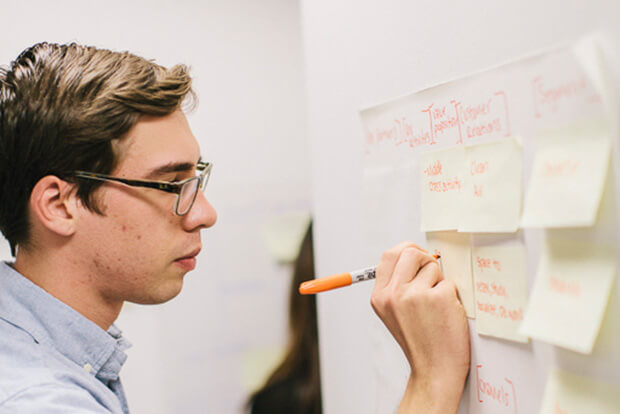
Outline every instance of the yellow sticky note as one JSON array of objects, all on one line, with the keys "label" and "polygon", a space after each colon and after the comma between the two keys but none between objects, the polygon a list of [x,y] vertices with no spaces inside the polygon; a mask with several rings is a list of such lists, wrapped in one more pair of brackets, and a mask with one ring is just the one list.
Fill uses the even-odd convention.
[{"label": "yellow sticky note", "polygon": [[617,414],[620,410],[620,386],[597,381],[556,370],[550,372],[545,389],[540,414]]},{"label": "yellow sticky note", "polygon": [[476,325],[478,333],[520,342],[528,342],[528,337],[519,333],[519,328],[523,320],[527,304],[526,259],[525,248],[521,245],[474,246],[472,251],[476,312]]},{"label": "yellow sticky note", "polygon": [[424,232],[428,231],[457,230],[461,213],[460,208],[460,197],[463,184],[462,179],[464,156],[464,149],[461,145],[456,147],[423,153],[420,157],[421,221],[421,229]]},{"label": "yellow sticky note", "polygon": [[536,339],[586,354],[590,354],[598,334],[610,295],[616,269],[614,252],[610,247],[551,237],[547,236],[543,247],[529,306],[520,333]]},{"label": "yellow sticky note", "polygon": [[453,232],[430,232],[426,234],[427,244],[428,250],[433,253],[439,254],[445,277],[451,280],[456,284],[459,296],[466,312],[467,317],[471,318],[475,318],[474,299],[471,270],[471,257],[470,234]]},{"label": "yellow sticky note", "polygon": [[462,213],[457,230],[465,232],[515,232],[519,227],[522,199],[522,147],[514,137],[499,141],[465,147],[465,161],[463,177]]},{"label": "yellow sticky note", "polygon": [[532,173],[526,197],[522,222],[522,227],[574,227],[591,226],[595,223],[609,163],[611,146],[605,124],[601,121],[591,121],[581,124],[545,132],[538,135]]}]

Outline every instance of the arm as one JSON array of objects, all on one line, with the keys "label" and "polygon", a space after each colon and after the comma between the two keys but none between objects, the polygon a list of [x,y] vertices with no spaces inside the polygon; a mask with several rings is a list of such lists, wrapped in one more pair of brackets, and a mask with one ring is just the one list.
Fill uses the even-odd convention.
[{"label": "arm", "polygon": [[456,413],[464,387],[469,368],[470,354],[468,327],[464,310],[458,298],[454,282],[444,279],[436,260],[423,249],[410,242],[404,242],[384,253],[377,268],[377,280],[371,298],[373,308],[401,347],[411,367],[411,374],[398,413]]}]

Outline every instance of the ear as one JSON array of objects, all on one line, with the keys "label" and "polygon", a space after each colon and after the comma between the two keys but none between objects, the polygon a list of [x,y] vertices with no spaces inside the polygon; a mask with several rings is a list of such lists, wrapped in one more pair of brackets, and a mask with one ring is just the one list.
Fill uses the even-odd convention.
[{"label": "ear", "polygon": [[30,205],[32,213],[45,228],[61,236],[70,236],[75,232],[76,224],[75,220],[77,216],[76,214],[75,191],[73,185],[68,183],[53,175],[48,175],[39,180],[33,189],[30,198]]}]

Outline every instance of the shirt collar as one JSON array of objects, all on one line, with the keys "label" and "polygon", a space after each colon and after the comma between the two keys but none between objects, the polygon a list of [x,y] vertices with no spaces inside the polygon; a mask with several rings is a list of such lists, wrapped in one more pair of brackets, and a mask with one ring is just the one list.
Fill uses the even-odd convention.
[{"label": "shirt collar", "polygon": [[132,345],[122,337],[120,330],[113,324],[107,332],[63,302],[52,296],[23,276],[5,262],[0,262],[0,318],[4,319],[28,333],[37,342],[56,350],[81,367],[104,382],[117,379],[121,368],[127,357],[124,351]]}]

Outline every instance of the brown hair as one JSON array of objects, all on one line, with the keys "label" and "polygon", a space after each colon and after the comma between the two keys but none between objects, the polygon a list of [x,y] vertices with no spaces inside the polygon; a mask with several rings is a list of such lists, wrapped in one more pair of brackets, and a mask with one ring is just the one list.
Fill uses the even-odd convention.
[{"label": "brown hair", "polygon": [[[283,408],[294,403],[294,412],[299,413],[319,414],[322,412],[320,379],[317,316],[315,295],[301,296],[298,291],[300,283],[315,278],[312,229],[311,223],[303,240],[298,257],[295,262],[289,297],[289,340],[287,352],[282,361],[271,374],[262,388],[251,395],[248,401],[247,408],[256,412],[285,412]],[[285,383],[293,389],[278,386]],[[260,408],[252,406],[256,403],[260,404]]]},{"label": "brown hair", "polygon": [[[185,65],[177,65],[169,69],[127,52],[118,52],[75,44],[63,44],[39,43],[25,50],[7,67],[0,68],[0,230],[9,242],[14,256],[16,245],[26,245],[29,241],[28,203],[32,189],[41,178],[52,174],[71,182],[72,171],[81,170],[109,174],[116,166],[119,154],[114,153],[112,141],[122,139],[143,115],[165,116],[177,110],[188,96],[195,101],[188,69]],[[102,215],[93,193],[101,184],[95,181],[82,180],[76,183],[78,195],[86,207]]]}]

